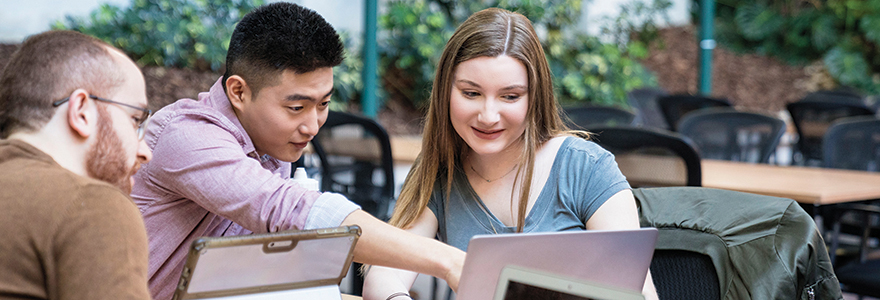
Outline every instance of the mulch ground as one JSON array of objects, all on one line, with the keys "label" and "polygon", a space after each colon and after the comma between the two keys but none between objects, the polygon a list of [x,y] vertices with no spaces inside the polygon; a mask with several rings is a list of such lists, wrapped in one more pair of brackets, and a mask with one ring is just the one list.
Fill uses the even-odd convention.
[{"label": "mulch ground", "polygon": [[[774,113],[784,109],[785,104],[803,98],[808,92],[816,90],[828,81],[820,71],[806,72],[817,68],[790,66],[772,58],[753,54],[738,54],[719,46],[713,52],[713,66],[711,97],[728,98],[739,109],[753,110]],[[661,31],[661,42],[652,46],[643,64],[657,76],[660,87],[671,93],[680,93],[699,94],[699,52],[697,30],[690,26],[665,29]]]},{"label": "mulch ground", "polygon": [[[819,89],[821,84],[828,82],[827,76],[815,67],[790,66],[771,58],[752,54],[740,55],[718,46],[713,53],[713,79],[712,96],[728,98],[737,108],[774,114],[784,109],[785,104],[802,98],[810,91]],[[666,28],[661,31],[661,42],[651,47],[649,56],[642,63],[657,76],[660,87],[671,93],[698,93],[698,71],[699,53],[696,30],[690,26]],[[219,77],[219,73],[167,67],[145,67],[143,71],[151,108],[157,109],[181,98],[196,98],[199,92],[207,91]],[[392,105],[379,112],[378,121],[392,134],[419,134],[421,130],[421,117],[418,112]],[[0,44],[0,65],[4,65],[18,45]]]},{"label": "mulch ground", "polygon": [[150,103],[150,107],[155,110],[182,98],[188,98],[197,99],[198,93],[208,91],[213,84],[219,79],[222,74],[208,71],[198,71],[187,69],[160,67],[151,66],[143,68],[147,91]]}]

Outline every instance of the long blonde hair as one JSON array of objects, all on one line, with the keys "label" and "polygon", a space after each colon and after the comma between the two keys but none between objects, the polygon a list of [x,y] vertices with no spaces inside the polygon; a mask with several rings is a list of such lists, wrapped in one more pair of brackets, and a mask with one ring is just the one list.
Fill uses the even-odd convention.
[{"label": "long blonde hair", "polygon": [[568,130],[561,119],[553,91],[552,76],[541,45],[530,21],[520,14],[497,8],[490,8],[475,13],[459,26],[446,45],[441,56],[434,80],[425,124],[421,151],[407,177],[390,221],[392,225],[405,228],[411,225],[427,206],[434,188],[440,178],[445,178],[445,190],[448,198],[451,188],[455,168],[461,166],[462,155],[468,150],[468,146],[455,131],[451,123],[449,114],[451,93],[455,68],[462,62],[479,57],[494,57],[506,55],[520,61],[528,71],[528,98],[531,102],[526,117],[527,126],[523,136],[524,145],[515,181],[522,186],[518,204],[517,233],[522,231],[531,183],[536,149],[553,137]]}]

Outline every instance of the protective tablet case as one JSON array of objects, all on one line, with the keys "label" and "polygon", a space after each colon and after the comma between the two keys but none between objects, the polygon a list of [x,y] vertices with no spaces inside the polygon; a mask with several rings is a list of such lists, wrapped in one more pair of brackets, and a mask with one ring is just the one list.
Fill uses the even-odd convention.
[{"label": "protective tablet case", "polygon": [[296,230],[271,233],[226,237],[204,237],[193,242],[173,299],[175,300],[212,298],[308,288],[332,285],[338,286],[348,271],[353,255],[353,250],[361,231],[357,225],[333,228],[310,230]]}]

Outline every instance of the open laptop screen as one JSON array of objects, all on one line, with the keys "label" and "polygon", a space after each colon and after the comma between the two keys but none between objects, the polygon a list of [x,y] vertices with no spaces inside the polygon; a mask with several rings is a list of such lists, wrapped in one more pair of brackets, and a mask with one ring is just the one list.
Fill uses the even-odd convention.
[{"label": "open laptop screen", "polygon": [[510,265],[502,270],[493,300],[583,300],[606,299],[637,300],[643,300],[643,296],[637,293],[578,279],[521,267]]},{"label": "open laptop screen", "polygon": [[596,230],[487,235],[474,236],[469,243],[456,300],[482,300],[491,299],[498,283],[499,275],[504,267],[511,264],[602,284],[625,290],[640,291],[644,285],[658,232],[656,228],[641,228],[626,230]]}]

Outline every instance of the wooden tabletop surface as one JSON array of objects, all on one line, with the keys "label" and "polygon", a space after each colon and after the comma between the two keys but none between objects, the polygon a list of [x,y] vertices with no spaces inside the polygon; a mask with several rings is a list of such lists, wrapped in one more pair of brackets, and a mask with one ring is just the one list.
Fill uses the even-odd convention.
[{"label": "wooden tabletop surface", "polygon": [[787,166],[778,166],[763,164],[753,164],[715,160],[701,160],[703,186],[790,198],[802,203],[821,205],[865,200],[880,199],[880,173],[859,171],[807,167]]},{"label": "wooden tabletop surface", "polygon": [[[798,202],[819,205],[875,199],[880,199],[880,173],[807,167],[767,165],[715,160],[701,160],[703,187],[726,189],[794,199]],[[639,166],[641,158],[628,157],[629,163],[619,162],[629,180],[645,184],[660,186],[678,185],[667,177],[659,176],[650,170],[627,167],[623,165]],[[421,149],[421,138],[417,136],[391,137],[392,152],[396,162],[413,162]],[[675,162],[656,161],[657,158],[651,157],[651,165],[667,165],[674,169]],[[684,172],[683,165],[678,170]]]}]

